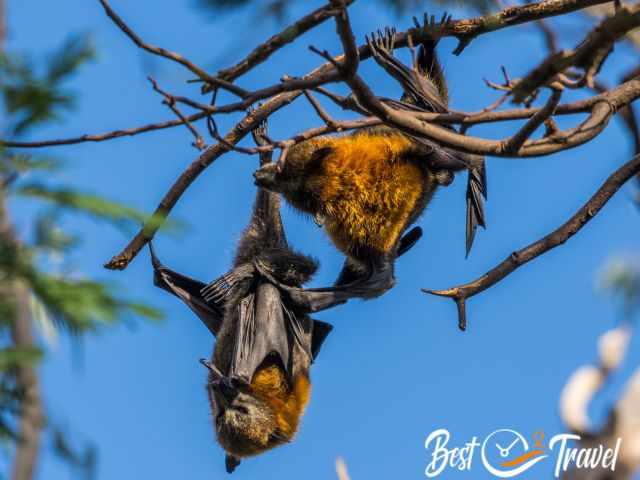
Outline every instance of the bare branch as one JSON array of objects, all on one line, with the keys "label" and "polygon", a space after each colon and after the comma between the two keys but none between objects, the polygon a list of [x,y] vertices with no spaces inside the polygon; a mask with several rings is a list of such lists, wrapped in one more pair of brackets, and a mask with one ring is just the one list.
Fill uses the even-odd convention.
[{"label": "bare branch", "polygon": [[342,43],[344,50],[344,58],[339,68],[341,76],[349,78],[356,74],[359,64],[359,53],[355,38],[351,27],[345,1],[343,0],[330,0],[333,6],[341,10],[335,17],[336,29]]},{"label": "bare branch", "polygon": [[320,118],[324,121],[326,125],[339,131],[338,129],[337,122],[331,118],[331,117],[313,95],[309,91],[305,90],[304,94]]},{"label": "bare branch", "polygon": [[[442,36],[469,36],[474,37],[498,29],[553,16],[560,15],[601,3],[606,3],[611,0],[548,0],[519,7],[510,7],[490,16],[449,22],[442,32]],[[332,63],[328,62],[301,78],[294,78],[250,93],[242,91],[247,96],[241,101],[218,107],[205,105],[184,97],[174,96],[177,102],[186,104],[203,112],[186,117],[191,123],[204,117],[208,114],[243,111],[256,102],[283,93],[294,93],[294,97],[300,94],[302,89],[318,89],[321,85],[339,80],[339,76]],[[101,134],[89,134],[71,138],[28,142],[16,142],[0,141],[0,145],[17,148],[33,148],[102,141],[182,125],[182,121],[169,121]],[[192,69],[183,62],[191,63],[182,56],[144,43],[113,11],[105,0],[100,0],[107,13],[111,12],[114,20],[137,45],[161,56],[165,56]],[[415,41],[421,41],[424,33],[415,29],[411,29],[406,32],[399,32],[396,37],[395,48],[407,47],[409,33]],[[367,45],[363,45],[358,48],[358,54],[361,60],[369,58],[371,54]],[[195,74],[204,73],[196,66]],[[531,115],[527,114],[516,118],[527,118]],[[343,56],[338,56],[333,60],[340,61]]]},{"label": "bare branch", "polygon": [[181,55],[163,48],[148,44],[139,37],[110,6],[107,0],[99,0],[103,7],[106,13],[113,21],[138,47],[151,53],[174,61],[184,66],[204,81],[217,87],[223,88],[242,98],[246,96],[247,92],[243,89],[223,79],[211,76],[205,71]]},{"label": "bare branch", "polygon": [[[219,157],[230,150],[229,146],[237,143],[267,117],[292,101],[299,96],[302,92],[290,92],[275,97],[251,112],[224,137],[224,142],[220,142],[208,148],[195,160],[189,166],[178,178],[160,202],[154,213],[154,218],[165,218],[185,191],[200,174]],[[153,237],[159,228],[160,224],[156,221],[145,225],[129,243],[122,252],[115,256],[106,264],[104,268],[121,270],[127,267],[130,262]]]},{"label": "bare branch", "polygon": [[192,124],[182,113],[176,106],[176,98],[161,89],[153,78],[150,75],[148,78],[151,83],[154,90],[162,95],[166,99],[162,102],[167,105],[178,117],[193,135],[195,140],[192,144],[196,149],[201,150],[206,147],[203,137],[199,133]]},{"label": "bare branch", "polygon": [[617,40],[623,37],[631,30],[640,26],[640,3],[621,8],[612,16],[604,20],[586,36],[584,40],[573,50],[565,50],[552,55],[517,84],[513,90],[514,102],[522,102],[535,90],[551,81],[557,74],[561,73],[571,66],[578,66],[585,70],[584,83],[590,85],[591,80],[598,71]]},{"label": "bare branch", "polygon": [[[549,0],[540,2],[506,8],[496,14],[479,17],[471,19],[451,22],[444,30],[443,36],[453,36],[459,39],[459,44],[454,53],[459,55],[471,41],[478,36],[508,27],[568,13],[595,5],[609,2],[610,0]],[[414,35],[413,30],[411,33],[415,41],[422,41],[421,37]]]},{"label": "bare branch", "polygon": [[[549,99],[545,106],[529,119],[522,128],[507,141],[504,147],[505,152],[513,154],[517,154],[520,149],[528,138],[532,135],[537,128],[543,124],[546,120],[552,116],[559,103],[562,94],[562,90],[553,90]],[[559,135],[558,131],[555,135]]]},{"label": "bare branch", "polygon": [[[276,51],[286,45],[292,42],[305,33],[335,15],[337,11],[333,5],[326,5],[317,9],[295,22],[254,49],[249,55],[232,67],[222,69],[217,72],[217,77],[228,81],[232,81],[266,60]],[[355,0],[344,0],[345,6],[350,5]]]},{"label": "bare branch", "polygon": [[[164,197],[156,209],[156,218],[163,218],[168,214],[189,185],[217,158],[228,151],[261,121],[299,96],[304,89],[313,89],[342,78],[337,66],[346,59],[342,55],[332,59],[301,78],[290,78],[276,85],[252,92],[240,102],[230,106],[216,107],[217,111],[236,111],[241,108],[246,108],[248,103],[271,97],[265,104],[249,114],[224,137],[224,141],[209,148],[184,171]],[[604,2],[604,0],[546,0],[538,3],[508,8],[495,15],[448,23],[441,36],[462,36],[470,38],[496,29],[562,14]],[[553,145],[550,139],[525,142],[518,155],[523,156],[546,154],[583,143],[599,133],[615,110],[616,103],[629,102],[640,94],[640,84],[623,86],[624,92],[614,90],[612,96],[593,104],[590,118],[577,128],[562,133],[568,138],[559,145]],[[478,139],[463,136],[412,117],[405,112],[399,113],[379,105],[369,110],[385,122],[406,131],[431,138],[444,144],[465,151],[505,155],[503,151],[503,142]],[[143,227],[122,252],[111,259],[104,267],[113,269],[124,269],[156,232],[158,227],[157,223]],[[407,47],[409,33],[416,42],[425,39],[428,33],[419,28],[397,34],[396,47]],[[369,98],[369,106],[380,102],[355,74],[352,83],[357,83]],[[357,57],[362,60],[369,57],[371,53],[367,45],[357,48]],[[354,57],[351,39],[341,36],[346,52]],[[338,24],[343,33],[349,33]]]},{"label": "bare branch", "polygon": [[640,154],[636,156],[613,173],[583,207],[564,224],[543,238],[511,254],[502,262],[479,278],[469,283],[444,290],[436,290],[422,289],[425,293],[452,298],[458,306],[458,322],[461,330],[465,330],[466,324],[465,304],[466,300],[496,284],[519,267],[565,242],[574,235],[595,216],[610,199],[627,181],[640,172]]},{"label": "bare branch", "polygon": [[[165,129],[179,126],[185,123],[181,120],[172,120],[163,122],[150,124],[134,128],[118,130],[102,134],[86,134],[81,136],[62,139],[58,139],[28,142],[8,141],[0,140],[0,145],[13,148],[38,148],[54,146],[71,145],[86,142],[99,142],[127,136],[133,136],[152,131]],[[206,112],[200,112],[184,118],[190,122],[194,122],[206,117]]]},{"label": "bare branch", "polygon": [[[527,157],[548,155],[584,144],[596,136],[604,129],[615,112],[640,97],[640,80],[632,80],[623,84],[607,93],[593,98],[589,110],[590,116],[578,126],[561,132],[552,137],[526,141],[516,154],[504,150],[510,140],[488,140],[476,137],[466,136],[424,121],[425,114],[417,114],[413,112],[396,110],[380,102],[357,74],[352,80],[348,80],[357,101],[387,124],[394,126],[410,134],[425,137],[441,144],[464,152],[501,157]],[[481,116],[495,120],[504,112],[490,112]],[[529,117],[530,110],[525,117]]]}]

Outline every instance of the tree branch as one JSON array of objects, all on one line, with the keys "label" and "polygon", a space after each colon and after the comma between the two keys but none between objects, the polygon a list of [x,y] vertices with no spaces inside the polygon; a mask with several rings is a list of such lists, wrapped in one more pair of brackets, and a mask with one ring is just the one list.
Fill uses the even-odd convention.
[{"label": "tree branch", "polygon": [[176,106],[176,98],[168,93],[162,90],[154,79],[150,75],[148,78],[152,85],[153,89],[164,97],[163,103],[169,107],[176,115],[193,135],[195,140],[192,144],[196,149],[201,150],[206,147],[206,145],[203,138],[192,124]]},{"label": "tree branch", "polygon": [[554,248],[564,243],[574,235],[596,215],[612,197],[627,181],[640,172],[640,154],[636,156],[612,174],[582,208],[563,225],[543,238],[511,254],[502,262],[479,278],[469,283],[444,290],[437,290],[423,289],[424,292],[434,295],[452,298],[458,306],[458,322],[460,330],[465,330],[467,321],[465,311],[465,304],[467,299],[493,286],[519,267]]},{"label": "tree branch", "polygon": [[[86,142],[98,142],[105,141],[126,136],[134,136],[146,132],[176,127],[184,124],[184,120],[180,119],[150,124],[139,127],[114,131],[102,134],[86,134],[81,136],[62,139],[58,139],[28,142],[8,141],[0,140],[0,145],[13,148],[39,148],[55,146],[71,145]],[[207,116],[207,112],[201,112],[185,117],[190,122],[194,122]]]},{"label": "tree branch", "polygon": [[[222,69],[217,72],[217,77],[228,81],[232,81],[266,60],[276,51],[286,45],[292,42],[305,33],[315,27],[319,25],[336,14],[336,9],[331,5],[326,5],[317,9],[295,22],[254,49],[249,55],[233,66],[228,68]],[[345,0],[345,5],[351,4],[355,0]]]},{"label": "tree branch", "polygon": [[[165,218],[185,191],[202,172],[218,158],[228,151],[267,117],[292,101],[299,96],[302,92],[290,92],[275,97],[251,112],[224,137],[224,141],[208,148],[182,173],[162,199],[154,213],[153,218]],[[127,267],[130,262],[153,237],[160,226],[158,221],[144,225],[143,227],[122,251],[105,264],[105,268],[121,270]]]},{"label": "tree branch", "polygon": [[[264,119],[299,96],[304,89],[313,89],[327,83],[340,80],[341,76],[337,66],[346,59],[341,55],[330,60],[303,77],[288,79],[276,85],[250,93],[233,107],[271,97],[265,104],[249,114],[226,135],[223,141],[209,148],[185,170],[175,182],[157,207],[155,218],[165,218],[186,189],[213,161],[229,150]],[[450,22],[442,35],[470,38],[493,30],[566,13],[604,2],[606,0],[545,0],[538,3],[505,9],[497,14],[474,19]],[[503,148],[503,143],[479,139],[470,146],[466,141],[473,138],[463,136],[413,118],[399,118],[397,113],[382,111],[380,116],[374,109],[372,113],[376,114],[381,120],[409,132],[413,129],[419,134],[440,141],[444,139],[443,144],[456,148],[459,143],[464,144],[463,151],[472,150],[479,146],[480,150],[500,152]],[[565,132],[570,138],[565,143],[573,146],[583,143],[600,132],[614,111],[608,98],[606,102],[594,104],[592,111],[592,117],[576,129]],[[156,232],[159,227],[157,223],[153,225],[145,225],[124,249],[104,266],[111,269],[124,269]],[[521,150],[530,155],[549,154],[564,148],[548,148],[549,138],[541,145],[533,141],[526,142]],[[423,29],[412,29],[397,35],[396,47],[407,47],[409,33],[415,42],[422,41],[429,34]],[[371,52],[366,44],[357,48],[357,57],[361,60],[369,57]],[[635,96],[640,95],[640,83],[634,91]],[[349,48],[345,48],[346,53],[350,52]],[[356,74],[353,80],[359,80]],[[217,107],[220,112],[224,107]]]},{"label": "tree branch", "polygon": [[211,76],[205,71],[181,55],[163,48],[148,44],[141,39],[110,6],[107,0],[99,0],[108,16],[138,47],[151,53],[174,61],[182,65],[192,72],[204,81],[216,87],[223,88],[242,98],[246,96],[247,92],[243,89],[223,79]]},{"label": "tree branch", "polygon": [[[394,109],[379,101],[358,75],[347,81],[359,103],[385,123],[400,129],[410,134],[430,139],[444,146],[469,153],[501,157],[527,157],[548,155],[584,144],[595,137],[604,129],[615,112],[640,97],[640,80],[632,80],[623,84],[607,93],[593,98],[594,103],[590,105],[590,116],[578,126],[541,139],[526,141],[515,155],[504,147],[512,140],[489,140],[476,137],[462,135],[447,129],[423,121],[424,114]],[[484,117],[498,117],[501,112],[491,112]]]},{"label": "tree branch", "polygon": [[584,40],[573,50],[564,50],[550,56],[538,67],[516,84],[513,90],[513,98],[516,103],[524,101],[533,91],[549,82],[558,74],[573,66],[578,66],[584,69],[585,73],[582,82],[578,82],[578,86],[584,83],[591,86],[593,78],[612,49],[614,43],[631,30],[640,26],[640,4],[635,4],[620,9],[612,16],[604,20],[586,36]]},{"label": "tree branch", "polygon": [[[15,369],[16,382],[23,395],[21,402],[18,439],[11,474],[11,480],[29,480],[33,478],[36,468],[40,449],[41,437],[41,432],[44,425],[44,414],[38,377],[35,368],[29,365],[17,365]],[[13,300],[17,307],[16,316],[11,326],[11,336],[14,347],[22,349],[34,348],[35,343],[33,337],[29,307],[29,293],[25,287],[17,281],[13,281],[11,286],[13,293]]]},{"label": "tree branch", "polygon": [[[29,364],[17,364],[14,371],[16,385],[23,395],[20,405],[18,428],[18,439],[11,469],[11,480],[29,480],[33,478],[39,456],[41,431],[44,423],[44,416],[38,377],[35,369]],[[32,348],[34,344],[31,323],[31,315],[29,307],[29,293],[25,286],[18,280],[5,276],[0,287],[7,294],[6,301],[14,307],[14,314],[10,321],[11,342],[15,348]],[[6,188],[0,188],[0,236],[5,244],[9,245],[18,243],[6,209]],[[3,51],[6,32],[6,19],[5,0],[0,0],[0,52]]]},{"label": "tree branch", "polygon": [[506,143],[504,147],[505,152],[512,154],[517,154],[520,149],[537,128],[541,126],[546,120],[552,116],[559,103],[562,94],[561,90],[554,89],[548,101],[545,106],[533,115],[518,132],[515,133]]}]

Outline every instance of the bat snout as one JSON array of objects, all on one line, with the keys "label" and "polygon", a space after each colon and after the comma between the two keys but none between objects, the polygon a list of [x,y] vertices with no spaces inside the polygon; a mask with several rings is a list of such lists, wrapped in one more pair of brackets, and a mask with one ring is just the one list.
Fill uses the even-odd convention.
[{"label": "bat snout", "polygon": [[260,187],[269,189],[273,189],[276,184],[277,170],[277,166],[273,163],[265,165],[253,173],[254,176],[255,184]]}]

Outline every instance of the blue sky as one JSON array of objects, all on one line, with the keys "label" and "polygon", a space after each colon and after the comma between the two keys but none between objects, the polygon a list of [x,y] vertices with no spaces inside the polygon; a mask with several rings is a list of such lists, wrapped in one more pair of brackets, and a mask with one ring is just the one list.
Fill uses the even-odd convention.
[{"label": "blue sky", "polygon": [[[630,201],[632,189],[626,186],[578,236],[468,302],[469,330],[458,332],[453,302],[423,295],[418,288],[443,288],[476,278],[511,253],[563,223],[632,152],[621,125],[613,120],[605,133],[586,146],[541,159],[489,159],[488,231],[479,231],[471,258],[464,260],[464,177],[438,194],[418,223],[426,233],[416,247],[396,264],[397,287],[380,299],[353,302],[317,316],[335,326],[312,372],[314,393],[296,442],[241,464],[234,478],[333,479],[335,457],[344,456],[354,480],[369,478],[423,478],[428,460],[423,441],[433,429],[448,428],[457,444],[502,428],[514,428],[528,437],[541,428],[550,435],[564,431],[558,416],[558,396],[569,375],[579,366],[595,359],[596,338],[620,319],[612,300],[594,291],[597,274],[611,257],[637,250],[638,212]],[[80,349],[64,339],[48,353],[42,372],[47,407],[55,423],[99,448],[98,479],[181,478],[202,479],[225,478],[223,452],[215,443],[204,386],[205,373],[196,359],[210,354],[211,335],[181,303],[152,286],[150,264],[145,250],[125,272],[108,272],[100,266],[127,243],[129,237],[106,225],[79,218],[66,222],[85,239],[73,262],[86,274],[118,283],[125,292],[165,310],[167,318],[160,326],[137,321],[80,341]],[[68,84],[79,93],[78,108],[58,124],[36,132],[39,139],[97,133],[173,117],[145,79],[150,73],[169,92],[197,95],[196,88],[183,83],[191,76],[181,67],[139,51],[105,16],[97,0],[67,0],[61,3],[23,0],[8,2],[9,48],[44,55],[61,43],[69,32],[86,31],[92,34],[100,56]],[[183,236],[158,235],[156,244],[161,260],[177,270],[207,281],[229,268],[236,242],[248,218],[255,190],[251,176],[258,159],[231,153],[217,161],[189,189],[171,215],[191,225]],[[57,179],[149,211],[197,154],[184,127],[129,138],[47,150],[69,162],[69,168]],[[280,28],[277,23],[247,10],[210,18],[187,1],[113,0],[112,5],[145,40],[179,52],[212,70],[229,65]],[[501,80],[500,65],[505,65],[513,77],[521,76],[546,55],[538,30],[524,25],[476,39],[459,58],[450,54],[456,42],[446,39],[440,49],[450,84],[452,108],[473,111],[491,103],[498,95],[484,86],[482,78]],[[249,90],[276,82],[283,74],[302,75],[321,61],[307,50],[309,43],[337,54],[340,47],[330,21],[238,81]],[[319,258],[323,265],[313,284],[321,287],[332,282],[343,260],[319,228],[285,206],[284,217],[291,244]],[[406,29],[411,17],[398,18],[375,2],[360,1],[350,15],[359,42],[369,31],[391,24]],[[301,99],[273,117],[269,131],[280,139],[319,122],[309,107]],[[625,366],[592,408],[596,419],[615,398],[639,354],[635,340]],[[379,95],[398,96],[398,87],[367,61],[361,72]],[[39,479],[70,478],[69,470],[45,452],[39,470]],[[563,21],[568,47],[577,44],[587,25],[579,13]],[[632,56],[621,47],[607,64],[614,81]],[[505,137],[515,125],[490,125],[470,131],[492,138]],[[553,474],[551,463],[541,463],[519,478],[539,478]],[[19,230],[26,231],[32,207],[19,207],[14,215]],[[219,128],[228,130],[240,116],[220,117]],[[487,476],[477,463],[472,478]],[[470,474],[448,473],[445,478],[470,478]]]}]

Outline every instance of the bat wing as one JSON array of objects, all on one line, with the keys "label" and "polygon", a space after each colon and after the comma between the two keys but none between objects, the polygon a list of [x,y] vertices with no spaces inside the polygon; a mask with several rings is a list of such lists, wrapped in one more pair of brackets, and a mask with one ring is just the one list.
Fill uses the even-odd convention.
[{"label": "bat wing", "polygon": [[160,262],[155,253],[152,243],[149,243],[152,263],[154,270],[154,285],[174,295],[182,300],[202,321],[215,337],[221,326],[224,313],[224,303],[218,302],[209,302],[204,299],[200,292],[205,287],[204,283],[178,273],[166,267]]},{"label": "bat wing", "polygon": [[[299,344],[309,357],[313,359],[313,322],[309,317],[296,315],[283,302],[280,290],[270,282],[260,282],[254,291],[249,292],[238,304],[237,337],[229,376],[250,383],[255,372],[269,354],[279,355],[288,378],[291,382],[293,376],[293,356],[292,352],[295,342]],[[328,332],[323,334],[325,328],[321,325],[316,338],[317,351]]]},{"label": "bat wing", "polygon": [[396,58],[393,54],[393,45],[395,34],[395,30],[387,30],[384,35],[379,31],[377,38],[374,34],[371,39],[367,38],[373,59],[386,71],[399,82],[405,92],[402,98],[408,101],[395,102],[394,106],[409,109],[415,108],[407,105],[412,104],[424,111],[440,113],[446,113],[448,109],[440,94],[436,85],[422,72],[415,68],[409,68]]},{"label": "bat wing", "polygon": [[468,171],[466,198],[467,209],[466,218],[466,255],[468,255],[472,246],[478,225],[486,229],[486,222],[484,204],[487,197],[487,189],[485,163],[483,157],[462,152],[439,146],[435,143],[427,139],[415,136],[411,136],[415,143],[419,145],[420,153],[425,159],[431,169],[436,170],[458,171],[464,169]]},{"label": "bat wing", "polygon": [[466,233],[466,256],[468,256],[472,246],[478,225],[486,229],[486,223],[484,206],[484,202],[487,198],[486,170],[483,161],[479,165],[469,168],[466,197],[467,208]]},{"label": "bat wing", "polygon": [[313,320],[313,325],[311,343],[311,353],[314,360],[316,359],[324,342],[333,329],[333,326],[325,322],[317,320]]}]

